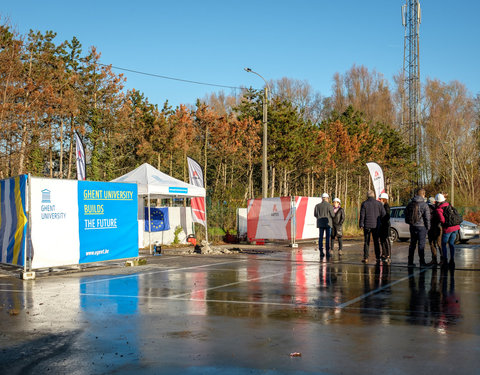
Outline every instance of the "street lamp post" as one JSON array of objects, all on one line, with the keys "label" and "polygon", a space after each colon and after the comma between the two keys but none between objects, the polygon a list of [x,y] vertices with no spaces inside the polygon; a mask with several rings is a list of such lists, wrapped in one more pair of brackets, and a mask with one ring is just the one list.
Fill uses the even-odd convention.
[{"label": "street lamp post", "polygon": [[268,94],[268,85],[266,80],[258,73],[249,68],[244,68],[245,71],[255,74],[261,78],[262,78],[265,83],[263,106],[263,146],[262,169],[262,192],[263,198],[267,198],[268,192],[268,182],[267,159],[267,116]]}]

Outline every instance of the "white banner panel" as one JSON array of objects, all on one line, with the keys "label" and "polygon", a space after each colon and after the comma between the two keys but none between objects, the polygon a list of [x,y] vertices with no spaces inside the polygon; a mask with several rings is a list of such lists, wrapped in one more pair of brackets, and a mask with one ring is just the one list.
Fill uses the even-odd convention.
[{"label": "white banner panel", "polygon": [[305,197],[295,196],[295,203],[296,211],[295,209],[296,223],[296,240],[307,239],[312,239],[318,237],[318,229],[316,226],[316,219],[314,216],[314,210],[316,205],[322,202],[322,198],[318,197]]},{"label": "white banner panel", "polygon": [[291,237],[291,225],[290,221],[291,215],[291,197],[280,197],[278,198],[273,198],[253,199],[248,201],[247,226],[247,235],[250,240],[257,239],[271,239],[286,240]]},{"label": "white banner panel", "polygon": [[[297,197],[287,197],[256,199],[248,200],[247,223],[247,236],[250,241],[257,239],[284,240],[292,240],[293,234],[297,240],[318,238],[318,230],[316,226],[316,219],[314,216],[314,209],[316,204],[321,203],[322,199],[318,197]],[[291,233],[294,224],[295,232]]]},{"label": "white banner panel", "polygon": [[79,263],[79,225],[78,204],[77,181],[36,178],[31,178],[31,225],[33,249],[33,257],[32,268],[39,268],[75,264]]}]

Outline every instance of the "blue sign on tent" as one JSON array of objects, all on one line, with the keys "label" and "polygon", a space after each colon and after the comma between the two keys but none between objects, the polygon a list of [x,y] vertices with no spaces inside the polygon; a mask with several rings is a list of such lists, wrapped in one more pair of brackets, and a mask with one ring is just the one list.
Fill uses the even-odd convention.
[{"label": "blue sign on tent", "polygon": [[188,188],[178,187],[169,187],[169,193],[187,194],[188,194]]}]

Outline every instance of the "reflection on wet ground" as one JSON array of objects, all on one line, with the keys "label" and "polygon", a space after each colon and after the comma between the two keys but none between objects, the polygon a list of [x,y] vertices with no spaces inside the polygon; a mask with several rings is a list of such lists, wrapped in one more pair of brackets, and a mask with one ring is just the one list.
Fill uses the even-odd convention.
[{"label": "reflection on wet ground", "polygon": [[[330,262],[320,262],[318,253],[312,245],[260,255],[256,254],[227,257],[165,256],[144,267],[40,278],[32,282],[0,277],[0,345],[0,363],[11,373],[133,373],[193,373],[316,373],[371,373],[376,371],[410,373],[420,365],[423,373],[477,373],[476,360],[480,346],[479,334],[480,330],[480,245],[466,245],[458,249],[457,270],[434,268],[406,268],[406,245],[396,245],[393,265],[360,264],[361,243],[351,243],[341,258],[336,253]],[[301,358],[289,357],[291,352],[302,352]]]}]

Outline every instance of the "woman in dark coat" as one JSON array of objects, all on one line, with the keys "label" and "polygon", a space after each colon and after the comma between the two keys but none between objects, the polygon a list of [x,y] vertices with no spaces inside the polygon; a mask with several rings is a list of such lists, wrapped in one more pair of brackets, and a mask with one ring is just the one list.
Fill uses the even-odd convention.
[{"label": "woman in dark coat", "polygon": [[391,262],[391,253],[390,230],[391,225],[390,222],[390,207],[388,203],[389,198],[387,193],[382,193],[380,196],[380,200],[384,207],[386,215],[381,218],[381,223],[380,230],[379,234],[382,251],[381,257],[384,262],[389,263]]},{"label": "woman in dark coat", "polygon": [[341,203],[339,198],[335,198],[333,201],[333,209],[335,214],[332,220],[333,227],[332,229],[331,236],[332,252],[334,249],[334,244],[335,236],[338,240],[338,252],[340,256],[342,254],[343,244],[343,224],[345,220],[345,213],[344,209],[340,205]]}]

